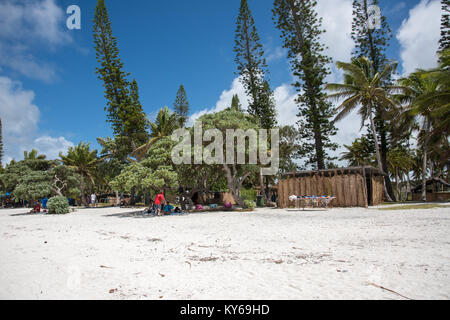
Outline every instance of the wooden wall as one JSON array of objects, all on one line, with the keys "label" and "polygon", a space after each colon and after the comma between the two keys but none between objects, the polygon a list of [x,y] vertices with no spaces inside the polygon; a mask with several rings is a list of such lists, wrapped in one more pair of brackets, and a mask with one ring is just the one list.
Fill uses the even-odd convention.
[{"label": "wooden wall", "polygon": [[[293,205],[296,206],[296,202],[290,202],[288,198],[292,195],[302,196],[312,196],[331,195],[337,198],[332,202],[332,206],[337,207],[368,207],[367,198],[365,195],[365,180],[361,173],[338,174],[328,177],[315,173],[310,176],[298,177],[290,177],[280,181],[278,185],[278,195],[280,208],[287,208]],[[373,192],[372,197],[374,201],[374,205],[379,204],[383,199],[382,177],[378,176],[372,176]]]},{"label": "wooden wall", "polygon": [[384,200],[384,193],[383,184],[384,186],[383,177],[381,176],[373,176],[371,177],[372,181],[372,205],[377,205],[381,204]]}]

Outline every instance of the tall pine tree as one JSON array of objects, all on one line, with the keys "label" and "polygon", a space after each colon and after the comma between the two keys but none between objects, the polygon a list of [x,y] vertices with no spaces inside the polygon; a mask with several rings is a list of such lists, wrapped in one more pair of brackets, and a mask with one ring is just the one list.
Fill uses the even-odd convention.
[{"label": "tall pine tree", "polygon": [[[239,13],[236,24],[235,43],[234,50],[236,54],[235,63],[236,61],[239,76],[249,98],[248,112],[255,117],[260,127],[266,129],[272,129],[277,125],[276,116],[276,109],[272,90],[266,78],[266,74],[268,73],[266,61],[264,57],[264,51],[256,28],[254,19],[248,6],[247,0],[241,0]],[[270,177],[265,176],[266,188],[264,185],[264,178],[260,172],[259,178],[261,191],[265,204],[269,203],[268,186]]]},{"label": "tall pine tree", "polygon": [[177,92],[176,99],[174,103],[174,108],[179,120],[179,123],[180,127],[184,127],[185,124],[187,120],[189,111],[189,103],[188,101],[186,92],[183,85],[180,85],[180,86]]},{"label": "tall pine tree", "polygon": [[254,19],[248,6],[247,0],[241,0],[241,4],[237,22],[234,50],[236,54],[236,62],[239,76],[249,98],[248,112],[257,118],[262,128],[270,129],[276,126],[276,113],[275,106],[271,97],[273,94],[267,81],[266,80],[267,66],[262,45],[256,28]]},{"label": "tall pine tree", "polygon": [[2,166],[3,152],[3,147],[2,130],[2,121],[0,117],[0,167]]},{"label": "tall pine tree", "polygon": [[240,102],[239,98],[237,94],[236,94],[232,96],[231,108],[237,111],[242,112],[243,112],[241,103]]},{"label": "tall pine tree", "polygon": [[441,37],[439,42],[440,44],[439,48],[439,52],[443,52],[442,51],[450,48],[450,0],[441,0],[442,7],[441,28]]},{"label": "tall pine tree", "polygon": [[148,135],[146,130],[148,126],[139,98],[138,93],[137,84],[135,80],[131,83],[126,78],[130,75],[123,70],[123,64],[120,59],[117,40],[112,34],[111,24],[105,4],[104,0],[98,0],[95,12],[94,23],[94,40],[97,60],[100,66],[95,69],[99,79],[103,81],[103,85],[105,89],[105,97],[107,100],[107,105],[104,110],[107,111],[107,121],[111,123],[112,128],[114,135],[125,139],[129,145],[130,152],[138,146],[146,141]]},{"label": "tall pine tree", "polygon": [[327,100],[324,90],[325,79],[329,72],[328,65],[332,60],[323,53],[325,48],[319,41],[320,35],[324,32],[321,28],[322,19],[318,17],[316,10],[317,1],[309,0],[302,1],[290,0],[275,0],[273,12],[276,24],[284,41],[284,47],[288,49],[288,56],[293,74],[297,79],[294,86],[299,94],[297,100],[299,107],[299,129],[302,148],[299,155],[307,158],[306,164],[318,169],[324,169],[328,166],[332,166],[331,160],[337,159],[329,155],[328,150],[336,150],[338,146],[329,139],[338,132],[331,121],[334,114],[333,106]]},{"label": "tall pine tree", "polygon": [[[392,32],[387,22],[386,17],[382,15],[379,17],[380,21],[380,27],[370,28],[369,20],[372,18],[370,10],[371,6],[379,6],[379,0],[353,0],[353,7],[352,38],[356,44],[353,53],[353,58],[366,57],[371,60],[373,64],[374,72],[380,72],[387,62],[386,52],[389,42],[392,37]],[[385,180],[386,187],[390,197],[395,200],[395,194],[389,176],[389,169],[387,161],[387,156],[390,145],[390,135],[389,128],[391,127],[385,115],[386,113],[382,106],[375,106],[376,111],[375,118],[376,127],[380,144],[380,151],[383,170],[386,173]],[[367,127],[369,132],[366,136],[373,144],[370,126],[368,123]]]}]

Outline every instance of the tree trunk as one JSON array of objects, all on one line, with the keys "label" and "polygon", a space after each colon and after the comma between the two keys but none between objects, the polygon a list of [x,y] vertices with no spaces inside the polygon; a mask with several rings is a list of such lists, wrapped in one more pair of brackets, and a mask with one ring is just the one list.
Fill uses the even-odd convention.
[{"label": "tree trunk", "polygon": [[[373,114],[371,110],[370,115],[370,121],[372,128],[373,137],[375,142],[375,147],[378,165],[378,168],[381,173],[381,174],[385,175],[385,173],[383,169],[381,159],[379,147],[377,133],[373,117]],[[386,182],[383,184],[385,197],[387,202],[392,202],[392,201],[391,197],[390,197],[386,187]]]},{"label": "tree trunk", "polygon": [[84,176],[80,175],[80,188],[81,200],[81,204],[85,206],[87,204],[86,201],[85,193],[84,188],[84,184],[83,177]]},{"label": "tree trunk", "polygon": [[362,165],[363,183],[363,189],[365,200],[366,208],[367,208],[369,204],[368,197],[367,183],[365,167],[364,168],[364,164]]},{"label": "tree trunk", "polygon": [[396,187],[397,199],[400,199],[401,202],[401,193],[399,183],[399,179],[398,168],[396,168],[395,171],[395,177]]},{"label": "tree trunk", "polygon": [[407,202],[408,200],[408,196],[410,193],[412,198],[412,191],[410,179],[409,175],[409,171],[406,175],[407,179],[407,188],[408,192],[406,198]]},{"label": "tree trunk", "polygon": [[260,186],[260,192],[263,197],[265,206],[266,205],[268,205],[268,200],[267,195],[265,191],[264,178],[262,174],[262,168],[260,168],[259,178]]},{"label": "tree trunk", "polygon": [[250,174],[250,172],[247,172],[243,177],[239,178],[237,178],[237,173],[234,167],[233,170],[233,175],[228,165],[224,163],[223,168],[226,174],[227,181],[227,185],[231,194],[232,194],[233,198],[238,205],[242,207],[244,206],[244,202],[241,196],[241,193],[242,183]]},{"label": "tree trunk", "polygon": [[119,196],[118,191],[115,191],[115,206],[119,206],[120,204],[120,200]]},{"label": "tree trunk", "polygon": [[133,187],[131,190],[130,201],[130,206],[136,205],[135,204],[135,189],[137,188]]},{"label": "tree trunk", "polygon": [[[422,201],[426,202],[427,201],[426,192],[427,170],[427,161],[428,163],[427,155],[428,149],[429,137],[426,137],[424,143],[423,150],[423,154],[422,175]],[[425,119],[426,125],[425,123],[426,133],[427,135],[429,132],[430,126],[430,122],[426,120]]]}]

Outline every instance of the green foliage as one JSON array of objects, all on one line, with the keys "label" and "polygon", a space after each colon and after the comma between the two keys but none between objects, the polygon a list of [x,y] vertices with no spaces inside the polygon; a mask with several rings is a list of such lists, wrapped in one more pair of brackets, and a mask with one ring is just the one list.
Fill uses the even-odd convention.
[{"label": "green foliage", "polygon": [[3,150],[3,146],[2,129],[2,121],[0,117],[0,167],[3,167],[2,162],[4,152]]},{"label": "green foliage", "polygon": [[27,201],[37,200],[53,193],[52,184],[52,180],[51,173],[46,171],[28,171],[20,177],[17,185],[14,190],[14,194],[19,198],[29,200]]},{"label": "green foliage", "polygon": [[236,54],[235,63],[236,61],[239,76],[249,98],[248,112],[259,120],[260,127],[268,129],[273,128],[276,124],[276,112],[273,97],[273,93],[270,88],[269,84],[266,80],[267,66],[262,45],[256,29],[255,22],[248,6],[247,0],[241,0],[240,10],[237,20],[237,26],[235,36],[235,43],[234,50]]},{"label": "green foliage", "polygon": [[98,0],[95,12],[94,25],[94,40],[97,60],[100,66],[95,69],[99,79],[103,81],[103,85],[105,89],[105,97],[107,100],[107,105],[104,110],[107,111],[107,121],[111,123],[114,135],[124,137],[127,139],[121,141],[125,142],[129,152],[146,141],[148,136],[146,131],[148,124],[141,104],[139,100],[138,87],[135,79],[131,83],[126,79],[130,74],[123,71],[123,64],[120,59],[117,40],[112,34],[111,24],[104,1],[105,0]]},{"label": "green foliage", "polygon": [[237,94],[234,94],[232,98],[231,108],[237,111],[242,112],[243,112],[242,106],[240,102],[239,98]]},{"label": "green foliage", "polygon": [[156,118],[155,122],[150,122],[151,131],[150,138],[147,142],[138,148],[133,151],[132,155],[134,155],[138,162],[144,158],[151,146],[161,139],[170,136],[179,126],[178,115],[170,111],[167,106],[160,109]]},{"label": "green foliage", "polygon": [[46,156],[42,154],[40,155],[39,155],[37,150],[36,149],[32,149],[30,152],[26,151],[24,151],[24,160],[45,160],[46,158]]},{"label": "green foliage", "polygon": [[386,54],[385,55],[386,50],[389,45],[389,41],[392,37],[392,33],[385,16],[381,15],[381,28],[368,29],[369,11],[368,13],[369,6],[374,5],[379,6],[379,0],[353,0],[353,7],[352,38],[356,45],[352,55],[356,58],[367,57],[372,61],[374,69],[377,73],[387,63]]},{"label": "green foliage", "polygon": [[299,143],[299,133],[297,129],[293,126],[283,126],[279,128],[280,138],[280,143],[279,147],[280,153],[280,173],[284,174],[285,173],[297,171],[299,165],[293,160],[298,158],[299,151],[302,147]]},{"label": "green foliage", "polygon": [[63,165],[59,165],[58,161],[54,160],[35,159],[31,160],[28,159],[17,162],[12,162],[8,164],[0,175],[0,179],[6,192],[12,192],[20,198],[29,201],[36,200],[51,195],[60,195],[64,194],[70,196],[78,191],[77,187],[79,176],[71,169]]},{"label": "green foliage", "polygon": [[57,196],[49,199],[47,203],[48,213],[51,214],[65,214],[69,213],[69,204],[67,198],[62,196]]},{"label": "green foliage", "polygon": [[[369,9],[371,5],[379,6],[379,0],[353,0],[353,7],[352,38],[355,43],[355,48],[353,51],[353,58],[358,58],[367,57],[372,63],[374,73],[381,72],[384,67],[389,61],[386,56],[386,52],[392,37],[392,32],[385,16],[381,15],[379,28],[370,29],[368,24],[370,15]],[[391,132],[392,125],[385,106],[374,104],[375,114],[374,118],[377,136],[380,144],[380,153],[383,170],[388,173],[387,156],[388,150],[392,147]],[[374,154],[375,152],[375,142],[373,135],[371,124],[367,123],[367,133],[365,136],[369,141]],[[390,196],[394,197],[390,180],[387,177],[385,180]],[[383,80],[383,85],[388,85],[391,81],[391,75]]]},{"label": "green foliage", "polygon": [[189,111],[189,103],[187,97],[186,92],[183,85],[180,85],[179,89],[177,93],[175,102],[174,103],[174,110],[178,117],[179,125],[180,127],[184,127],[185,123],[186,123]]},{"label": "green foliage", "polygon": [[374,162],[374,158],[375,156],[372,148],[367,138],[363,136],[363,137],[355,139],[350,146],[348,144],[343,146],[348,150],[342,153],[340,160],[346,160],[349,166],[376,165]]},{"label": "green foliage", "polygon": [[[230,108],[216,113],[208,114],[203,115],[200,119],[203,125],[203,130],[214,129],[221,131],[223,137],[226,137],[226,129],[240,129],[244,131],[251,129],[258,130],[259,128],[257,122],[253,116],[237,111],[234,109]],[[259,171],[257,165],[245,164],[238,164],[232,165],[224,164],[221,166],[227,180],[227,186],[237,203],[241,206],[243,206],[243,200],[241,196],[241,191],[244,181],[251,175],[256,175]],[[237,153],[237,146],[235,143],[235,156]],[[225,142],[224,144],[224,156],[226,153]],[[248,155],[249,148],[246,148],[245,152]],[[220,165],[216,168],[220,171]]]},{"label": "green foliage", "polygon": [[124,168],[120,174],[111,181],[110,185],[115,191],[130,192],[134,188],[136,192],[140,192],[143,193],[149,190],[157,192],[163,189],[177,188],[178,176],[171,159],[171,153],[174,143],[170,138],[166,137],[160,139],[152,145],[148,151],[145,159],[140,162],[132,163]]},{"label": "green foliage", "polygon": [[90,144],[80,142],[77,146],[68,148],[67,155],[60,153],[60,157],[63,164],[72,169],[80,175],[80,188],[79,186],[81,200],[83,204],[85,201],[86,180],[93,185],[95,184],[94,180],[96,173],[97,167],[99,160],[97,157],[97,150],[90,150]]},{"label": "green foliage", "polygon": [[253,188],[248,188],[250,189],[243,188],[241,191],[242,198],[245,200],[252,201],[256,201],[257,193],[257,191]]},{"label": "green foliage", "polygon": [[326,100],[326,96],[323,91],[326,76],[330,73],[327,66],[332,60],[323,53],[325,48],[320,42],[321,33],[325,32],[321,29],[322,19],[318,17],[316,10],[317,1],[309,0],[304,1],[286,0],[275,0],[273,12],[277,27],[281,32],[284,43],[283,47],[288,49],[288,58],[290,59],[291,69],[296,79],[294,86],[299,94],[297,101],[299,105],[299,133],[302,146],[299,155],[307,158],[306,164],[318,169],[325,169],[327,163],[335,159],[329,156],[327,150],[336,150],[337,144],[331,142],[330,138],[336,134],[336,129],[331,120],[334,114],[331,104]]},{"label": "green foliage", "polygon": [[254,201],[250,200],[244,200],[244,208],[248,209],[252,209],[256,208],[256,203]]}]

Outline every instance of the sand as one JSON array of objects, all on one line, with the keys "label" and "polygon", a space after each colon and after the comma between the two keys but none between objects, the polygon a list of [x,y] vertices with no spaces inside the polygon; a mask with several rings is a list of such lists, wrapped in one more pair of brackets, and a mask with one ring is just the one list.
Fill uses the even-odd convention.
[{"label": "sand", "polygon": [[274,209],[258,209],[253,212],[223,212],[192,214],[186,216],[146,217],[130,209],[106,208],[102,209],[83,209],[64,216],[24,214],[26,209],[0,209],[0,299],[408,299],[450,299],[450,208],[385,211],[369,208],[334,209],[327,211],[298,211]]}]

